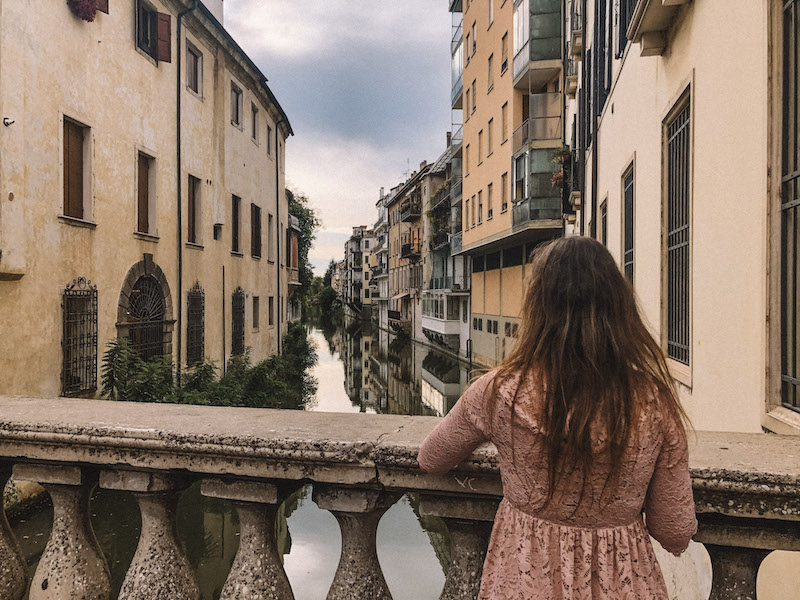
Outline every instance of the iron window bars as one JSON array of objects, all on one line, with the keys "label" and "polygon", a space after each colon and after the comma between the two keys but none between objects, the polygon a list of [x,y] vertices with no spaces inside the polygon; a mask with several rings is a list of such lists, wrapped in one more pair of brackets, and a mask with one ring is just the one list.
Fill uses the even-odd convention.
[{"label": "iron window bars", "polygon": [[244,354],[245,350],[245,295],[244,291],[241,287],[237,287],[232,296],[232,330],[231,353],[234,357]]},{"label": "iron window bars", "polygon": [[624,226],[623,270],[625,275],[633,285],[634,279],[634,174],[633,165],[623,178]]},{"label": "iron window bars", "polygon": [[190,289],[187,295],[187,355],[186,359],[188,367],[203,362],[205,357],[204,346],[205,297],[203,289],[197,281],[194,286]]},{"label": "iron window bars", "polygon": [[166,324],[165,317],[165,300],[163,291],[159,282],[152,275],[144,275],[137,280],[130,294],[127,323],[130,346],[137,351],[143,360],[148,361],[165,355],[164,329]]},{"label": "iron window bars", "polygon": [[97,389],[98,343],[98,310],[97,287],[81,276],[65,287],[62,296],[63,326],[62,347],[62,396],[93,392]]}]

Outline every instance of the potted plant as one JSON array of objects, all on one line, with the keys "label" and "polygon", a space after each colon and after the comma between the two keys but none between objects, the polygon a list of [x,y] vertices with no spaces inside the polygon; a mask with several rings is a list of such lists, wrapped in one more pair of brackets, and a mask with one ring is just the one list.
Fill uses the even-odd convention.
[{"label": "potted plant", "polygon": [[85,21],[90,22],[94,21],[97,11],[96,0],[67,0],[67,5],[75,16]]},{"label": "potted plant", "polygon": [[554,172],[551,179],[551,183],[554,188],[559,188],[559,189],[563,188],[564,180],[564,173],[563,169],[558,171]]}]

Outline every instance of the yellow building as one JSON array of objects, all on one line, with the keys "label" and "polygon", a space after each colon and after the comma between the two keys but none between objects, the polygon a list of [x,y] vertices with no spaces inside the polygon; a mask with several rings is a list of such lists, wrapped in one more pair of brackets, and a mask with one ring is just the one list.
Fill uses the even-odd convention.
[{"label": "yellow building", "polygon": [[463,181],[461,205],[461,254],[471,257],[471,347],[473,360],[491,366],[503,359],[512,346],[518,323],[526,258],[537,244],[563,234],[562,189],[554,185],[557,159],[563,144],[562,25],[562,0],[499,2],[491,0],[452,0],[450,9],[454,16],[452,108],[463,115],[463,140],[455,158],[461,161]]},{"label": "yellow building", "polygon": [[90,23],[74,15],[64,0],[41,0],[33,11],[32,2],[0,2],[0,139],[0,393],[42,396],[97,393],[100,355],[109,339],[126,335],[143,356],[171,355],[180,369],[206,358],[220,364],[249,347],[255,361],[278,350],[280,332],[285,330],[289,277],[286,265],[288,209],[284,187],[284,148],[292,128],[262,74],[221,25],[222,0],[209,1],[211,9],[188,0],[112,0]]}]

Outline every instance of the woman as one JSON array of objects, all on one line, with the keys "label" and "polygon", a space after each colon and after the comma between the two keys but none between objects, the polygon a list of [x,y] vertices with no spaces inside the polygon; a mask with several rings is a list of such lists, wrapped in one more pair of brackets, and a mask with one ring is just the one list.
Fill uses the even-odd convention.
[{"label": "woman", "polygon": [[479,445],[489,439],[497,448],[504,493],[496,518],[485,563],[479,598],[487,600],[628,599],[668,599],[663,577],[651,546],[649,534],[676,556],[686,549],[697,526],[691,487],[684,416],[662,353],[639,316],[631,286],[621,274],[609,252],[600,243],[582,236],[553,241],[534,252],[522,313],[520,334],[513,353],[497,368],[475,381],[422,445],[418,459],[421,469],[441,475],[458,465]]}]

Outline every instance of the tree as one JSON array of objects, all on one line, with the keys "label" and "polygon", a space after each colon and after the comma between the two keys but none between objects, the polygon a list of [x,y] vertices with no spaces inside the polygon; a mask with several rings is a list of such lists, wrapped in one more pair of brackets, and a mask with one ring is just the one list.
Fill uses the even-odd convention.
[{"label": "tree", "polygon": [[332,259],[331,259],[322,280],[323,286],[328,287],[332,287],[332,282],[336,267],[336,262]]},{"label": "tree", "polygon": [[316,232],[321,225],[321,221],[316,214],[315,210],[310,206],[308,198],[287,189],[286,192],[289,203],[289,214],[298,218],[300,231],[298,237],[298,268],[301,287],[294,294],[299,294],[304,307],[307,300],[307,294],[313,278],[313,273],[308,260],[308,254],[315,238]]}]

